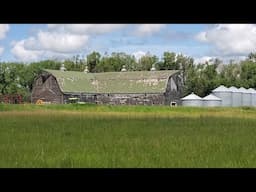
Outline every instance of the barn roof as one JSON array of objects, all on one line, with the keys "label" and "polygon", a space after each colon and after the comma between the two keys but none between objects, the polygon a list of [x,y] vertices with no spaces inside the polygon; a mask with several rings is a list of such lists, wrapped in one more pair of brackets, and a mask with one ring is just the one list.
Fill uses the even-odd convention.
[{"label": "barn roof", "polygon": [[67,71],[63,72],[58,70],[44,70],[53,75],[57,80],[59,85],[62,92],[75,92],[98,93],[165,93],[169,77],[180,71],[177,70],[151,71],[144,71],[122,72],[115,72],[93,73],[88,73],[72,71]]}]

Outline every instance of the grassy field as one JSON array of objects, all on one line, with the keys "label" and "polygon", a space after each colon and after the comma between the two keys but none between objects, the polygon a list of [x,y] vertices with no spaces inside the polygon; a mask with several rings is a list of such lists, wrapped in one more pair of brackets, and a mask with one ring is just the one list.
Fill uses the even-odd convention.
[{"label": "grassy field", "polygon": [[124,167],[218,167],[256,167],[256,108],[198,108],[147,106],[116,106],[80,105],[0,105],[0,167],[105,167],[109,168]]}]

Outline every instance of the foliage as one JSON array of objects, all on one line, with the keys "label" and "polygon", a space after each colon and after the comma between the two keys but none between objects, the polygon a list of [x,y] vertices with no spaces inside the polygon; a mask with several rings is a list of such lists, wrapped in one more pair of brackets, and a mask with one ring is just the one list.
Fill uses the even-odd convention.
[{"label": "foliage", "polygon": [[87,64],[89,72],[93,72],[92,73],[96,72],[97,65],[99,64],[101,56],[99,52],[95,52],[96,51],[92,52],[93,53],[87,55]]}]

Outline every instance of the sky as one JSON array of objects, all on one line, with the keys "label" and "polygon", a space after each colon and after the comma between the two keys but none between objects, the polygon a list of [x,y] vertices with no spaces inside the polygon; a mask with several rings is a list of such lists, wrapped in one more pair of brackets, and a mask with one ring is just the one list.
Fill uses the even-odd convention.
[{"label": "sky", "polygon": [[193,57],[197,63],[207,61],[214,58],[218,58],[227,63],[231,59],[237,60],[244,59],[251,52],[256,52],[256,24],[0,24],[0,61],[11,62],[23,62],[28,63],[48,59],[58,59],[62,60],[76,55],[85,56],[93,51],[99,51],[102,55],[114,52],[124,52],[128,54],[133,54],[138,59],[142,56],[148,53],[156,55],[161,59],[164,51],[173,52]]}]

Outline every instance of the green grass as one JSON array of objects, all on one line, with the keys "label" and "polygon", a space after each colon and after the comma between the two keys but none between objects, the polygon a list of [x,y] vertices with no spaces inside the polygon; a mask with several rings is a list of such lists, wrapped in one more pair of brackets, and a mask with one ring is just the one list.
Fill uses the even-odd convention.
[{"label": "green grass", "polygon": [[112,168],[119,167],[256,167],[256,108],[192,108],[178,107],[172,108],[168,107],[132,106],[109,106],[87,105],[47,105],[43,106],[33,105],[0,105],[0,167],[108,167]]}]

